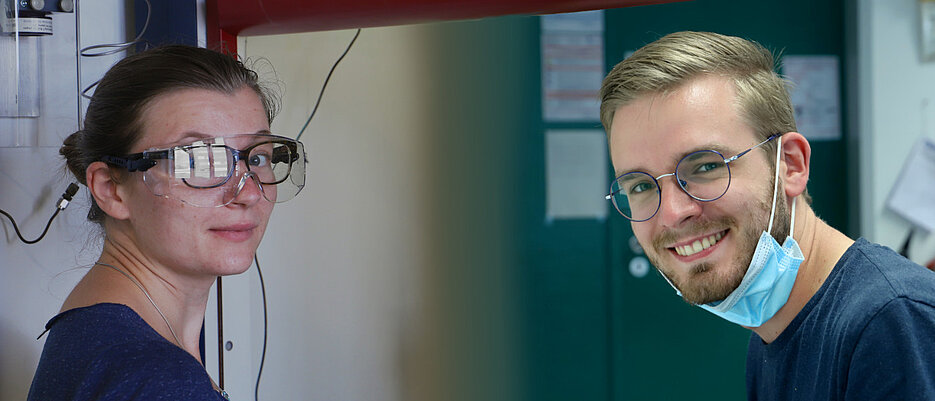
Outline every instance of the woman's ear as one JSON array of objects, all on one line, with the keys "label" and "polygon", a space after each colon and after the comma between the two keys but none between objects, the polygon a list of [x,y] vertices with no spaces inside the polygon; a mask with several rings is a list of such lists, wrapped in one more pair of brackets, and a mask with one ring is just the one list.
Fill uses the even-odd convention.
[{"label": "woman's ear", "polygon": [[809,175],[810,151],[810,146],[807,139],[799,133],[795,132],[788,132],[781,136],[782,154],[785,168],[781,171],[785,191],[787,197],[792,198],[801,194],[805,191]]},{"label": "woman's ear", "polygon": [[128,219],[130,214],[127,205],[127,201],[124,197],[125,193],[121,189],[118,182],[115,181],[111,167],[103,162],[94,162],[89,165],[86,170],[86,178],[87,186],[91,194],[98,205],[108,216],[120,220]]}]

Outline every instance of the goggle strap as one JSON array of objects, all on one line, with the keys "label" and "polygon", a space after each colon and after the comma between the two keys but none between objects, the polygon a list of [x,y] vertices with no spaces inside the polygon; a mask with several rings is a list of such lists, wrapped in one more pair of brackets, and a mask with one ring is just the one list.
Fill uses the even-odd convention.
[{"label": "goggle strap", "polygon": [[110,156],[103,156],[101,161],[124,168],[129,172],[141,171],[145,171],[156,165],[156,161],[154,160],[142,158],[140,159],[133,159]]}]

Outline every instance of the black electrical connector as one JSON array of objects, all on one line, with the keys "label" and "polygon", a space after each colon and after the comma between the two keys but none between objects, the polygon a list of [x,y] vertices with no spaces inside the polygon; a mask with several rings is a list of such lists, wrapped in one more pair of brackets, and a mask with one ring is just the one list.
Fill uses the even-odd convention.
[{"label": "black electrical connector", "polygon": [[33,244],[38,242],[44,238],[50,227],[52,222],[58,214],[60,212],[65,209],[79,189],[78,185],[74,183],[71,183],[61,197],[57,203],[55,212],[53,213],[40,236],[33,240],[28,240],[23,237],[13,217],[0,208],[0,213],[8,218],[13,225],[14,230],[21,241],[27,244]]}]

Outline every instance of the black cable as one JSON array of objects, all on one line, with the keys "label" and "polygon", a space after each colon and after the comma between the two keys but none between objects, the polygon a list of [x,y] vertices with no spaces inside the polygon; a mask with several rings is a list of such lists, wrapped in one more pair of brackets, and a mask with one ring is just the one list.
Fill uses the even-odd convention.
[{"label": "black cable", "polygon": [[223,392],[225,384],[224,369],[224,348],[223,325],[223,306],[222,277],[218,275],[216,282],[217,306],[218,332],[218,367],[219,371],[218,376],[218,384]]},{"label": "black cable", "polygon": [[900,255],[908,259],[909,257],[909,250],[911,242],[914,232],[914,226],[912,226],[902,246],[899,251]]},{"label": "black cable", "polygon": [[34,244],[42,240],[47,233],[50,227],[52,222],[61,211],[65,209],[79,188],[76,183],[71,183],[57,203],[56,209],[48,221],[40,236],[33,240],[28,240],[23,237],[13,217],[5,211],[0,208],[0,213],[8,218],[12,224],[15,232],[19,239],[26,244]]},{"label": "black cable", "polygon": [[268,323],[267,314],[267,303],[264,279],[259,265],[258,258],[255,253],[255,262],[260,281],[261,290],[263,301],[263,320],[264,324],[263,345],[261,359],[255,387],[255,401],[258,401],[258,392],[262,373],[265,361],[267,346]]},{"label": "black cable", "polygon": [[332,75],[339,64],[348,53],[361,33],[361,29],[358,28],[353,38],[350,42],[342,55],[335,62],[327,76],[323,84],[314,107],[310,115],[297,136],[295,140],[299,140],[307,127],[316,113],[322,99],[323,94]]},{"label": "black cable", "polygon": [[[134,45],[144,42],[143,37],[147,30],[152,16],[152,6],[150,0],[143,0],[147,8],[146,19],[142,28],[139,33],[135,38],[128,42],[100,44],[85,47],[80,49],[78,53],[78,69],[80,73],[80,57],[98,57],[116,54],[127,50]],[[86,93],[100,83],[99,79],[81,91],[80,96],[89,100],[93,97]],[[80,24],[76,22],[76,36],[78,36],[78,29]],[[80,88],[80,74],[79,76],[79,90]],[[76,10],[79,7],[76,3]]]},{"label": "black cable", "polygon": [[[255,263],[257,267],[257,271],[260,281],[261,292],[263,301],[263,345],[260,364],[255,387],[255,401],[259,401],[259,387],[265,362],[265,358],[267,349],[268,329],[268,310],[265,283],[257,255],[255,254]],[[361,29],[357,29],[356,33],[341,56],[337,59],[327,75],[320,91],[314,107],[308,118],[295,139],[299,140],[316,113],[323,97],[324,92],[333,74],[337,67],[344,58],[347,55],[361,33]]]}]

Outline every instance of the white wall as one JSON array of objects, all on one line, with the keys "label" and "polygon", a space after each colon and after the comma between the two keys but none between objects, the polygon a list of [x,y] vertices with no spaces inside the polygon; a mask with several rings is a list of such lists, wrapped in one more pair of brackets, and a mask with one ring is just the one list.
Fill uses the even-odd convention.
[{"label": "white wall", "polygon": [[[258,254],[265,273],[270,311],[270,337],[261,395],[266,399],[293,399],[299,395],[306,400],[401,400],[400,367],[403,337],[411,321],[412,305],[420,296],[417,272],[426,259],[424,175],[428,168],[422,146],[425,141],[428,101],[422,90],[426,84],[420,35],[426,28],[414,27],[366,29],[334,74],[315,117],[301,138],[308,154],[307,185],[297,199],[277,206]],[[273,125],[273,132],[294,138],[311,111],[328,71],[354,35],[353,30],[307,34],[241,38],[238,51],[248,59],[267,57],[284,86],[283,109]],[[258,352],[261,333],[254,331],[254,349]],[[254,328],[259,328],[258,309],[253,311]]]},{"label": "white wall", "polygon": [[[909,232],[910,223],[885,208],[885,201],[911,148],[922,135],[935,139],[935,62],[922,62],[920,55],[920,30],[918,0],[860,0],[858,4],[858,49],[860,80],[858,91],[859,103],[861,179],[860,198],[862,236],[898,250]],[[924,263],[935,257],[935,236],[918,231],[913,240],[910,256],[915,262]]]},{"label": "white wall", "polygon": [[[69,291],[86,270],[77,266],[86,266],[98,257],[99,245],[91,236],[92,228],[85,220],[88,204],[86,193],[81,190],[74,203],[58,216],[45,239],[34,245],[24,245],[17,238],[12,225],[4,217],[0,217],[0,303],[0,380],[0,400],[18,400],[25,399],[44,341],[35,339],[44,329],[45,322],[56,314]],[[75,56],[75,14],[53,14],[54,36],[39,38],[42,54],[41,118],[24,121],[0,119],[0,146],[24,142],[33,146],[23,147],[0,147],[0,208],[14,216],[24,236],[31,240],[39,235],[55,208],[55,203],[68,184],[58,150],[63,138],[77,129],[78,121]],[[119,0],[81,2],[81,46],[124,41],[124,2]],[[108,66],[117,60],[117,56],[82,60],[82,88],[97,80]],[[16,136],[26,141],[11,141],[9,136]]]},{"label": "white wall", "polygon": [[[521,122],[513,121],[514,111],[501,109],[491,96],[512,106],[526,100],[511,93],[498,94],[501,71],[524,75],[529,71],[503,65],[529,38],[500,36],[511,31],[509,20],[486,23],[452,23],[365,29],[330,81],[319,110],[303,136],[309,159],[306,189],[295,200],[277,206],[258,254],[265,273],[271,314],[269,348],[261,393],[263,399],[386,401],[401,400],[514,400],[517,381],[511,290],[512,249],[505,206],[512,163]],[[273,124],[273,132],[294,137],[313,107],[326,74],[353,36],[353,30],[241,38],[238,51],[248,59],[264,57],[270,61],[285,89],[282,112]],[[253,284],[253,354],[259,353],[261,339],[257,287]],[[468,64],[448,62],[454,57]]]}]

